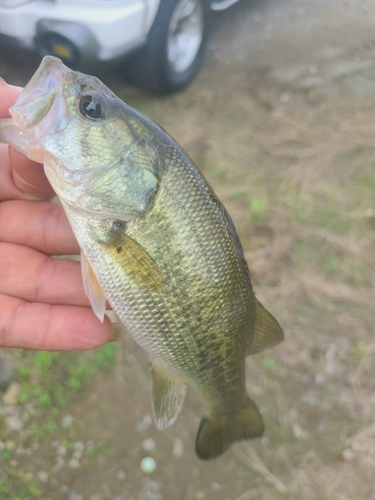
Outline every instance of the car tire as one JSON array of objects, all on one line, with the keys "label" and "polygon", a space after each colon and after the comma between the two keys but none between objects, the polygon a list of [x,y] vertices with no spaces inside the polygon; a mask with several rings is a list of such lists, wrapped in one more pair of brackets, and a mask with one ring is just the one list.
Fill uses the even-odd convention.
[{"label": "car tire", "polygon": [[209,27],[210,7],[208,0],[161,0],[157,14],[148,36],[146,45],[133,54],[128,61],[125,71],[131,83],[155,94],[162,95],[173,93],[185,87],[194,77],[202,61],[205,47],[207,40]]}]

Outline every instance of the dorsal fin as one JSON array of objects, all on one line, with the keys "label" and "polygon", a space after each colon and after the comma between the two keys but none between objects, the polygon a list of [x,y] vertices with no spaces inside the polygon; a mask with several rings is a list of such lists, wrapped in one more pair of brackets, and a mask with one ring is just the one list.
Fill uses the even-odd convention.
[{"label": "dorsal fin", "polygon": [[283,341],[284,337],[282,329],[276,320],[263,306],[255,297],[256,314],[255,321],[254,334],[252,342],[248,352],[248,355],[256,354],[276,345]]}]

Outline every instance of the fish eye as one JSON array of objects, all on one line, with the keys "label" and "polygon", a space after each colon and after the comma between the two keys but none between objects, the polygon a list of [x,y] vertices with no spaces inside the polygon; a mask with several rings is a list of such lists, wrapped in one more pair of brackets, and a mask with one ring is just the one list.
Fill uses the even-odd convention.
[{"label": "fish eye", "polygon": [[106,104],[104,97],[99,94],[95,93],[96,94],[86,94],[81,96],[79,100],[79,110],[82,116],[91,120],[99,120],[105,118]]}]

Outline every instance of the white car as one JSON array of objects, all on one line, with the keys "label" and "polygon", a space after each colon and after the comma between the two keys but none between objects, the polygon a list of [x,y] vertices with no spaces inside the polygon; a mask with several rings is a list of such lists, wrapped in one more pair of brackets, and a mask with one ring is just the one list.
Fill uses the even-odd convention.
[{"label": "white car", "polygon": [[49,54],[57,56],[74,69],[86,69],[97,63],[116,62],[124,59],[131,81],[147,90],[159,94],[166,94],[182,88],[192,80],[201,62],[208,33],[208,26],[210,10],[222,10],[234,4],[238,0],[0,0],[0,45],[20,48],[23,51],[31,51],[42,56]]}]

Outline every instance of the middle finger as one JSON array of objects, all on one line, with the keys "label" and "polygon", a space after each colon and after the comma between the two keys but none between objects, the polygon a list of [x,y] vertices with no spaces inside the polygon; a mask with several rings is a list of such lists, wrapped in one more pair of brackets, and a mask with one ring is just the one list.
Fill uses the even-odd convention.
[{"label": "middle finger", "polygon": [[24,246],[7,243],[0,243],[0,293],[20,298],[30,302],[40,302],[54,304],[64,304],[89,306],[89,301],[84,291],[81,275],[80,263],[75,261],[62,259],[53,259],[39,252]]},{"label": "middle finger", "polygon": [[17,200],[13,200],[0,203],[0,241],[25,245],[50,255],[55,255],[78,254],[80,250],[62,206],[56,203],[50,202],[36,202]]}]

